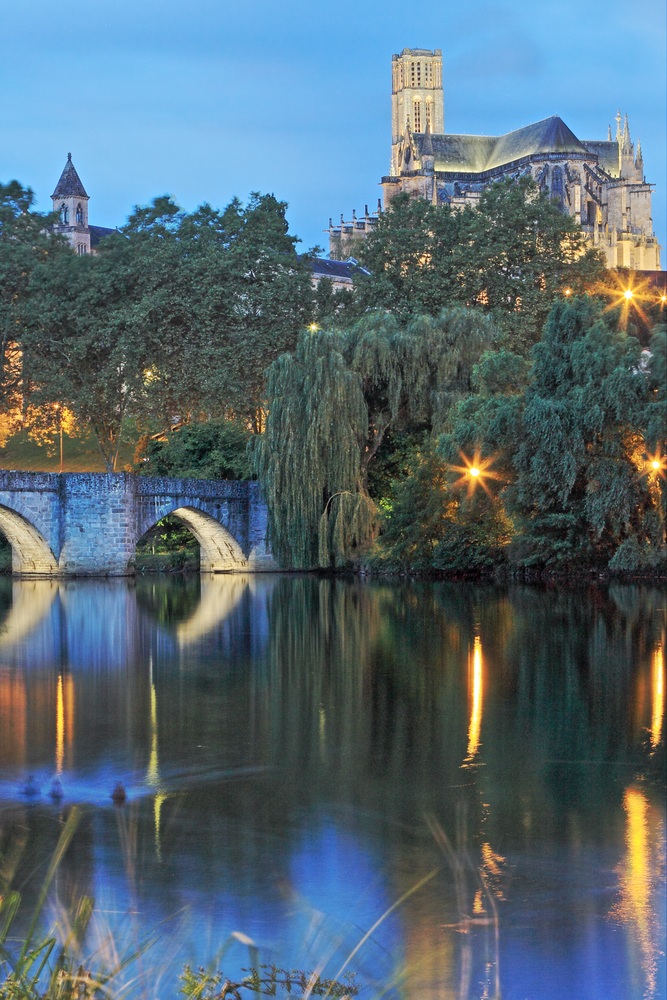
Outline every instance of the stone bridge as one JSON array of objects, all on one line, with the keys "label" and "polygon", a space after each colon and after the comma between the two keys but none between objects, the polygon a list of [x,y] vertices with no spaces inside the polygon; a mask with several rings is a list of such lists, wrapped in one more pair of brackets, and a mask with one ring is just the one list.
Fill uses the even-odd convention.
[{"label": "stone bridge", "polygon": [[256,482],[155,478],[127,474],[71,473],[67,474],[0,471],[0,528],[12,546],[12,572],[22,576],[120,576],[133,574],[136,545],[141,536],[164,516],[173,515],[188,527],[201,546],[201,572],[239,572],[268,571],[278,569],[266,544],[267,509]]}]

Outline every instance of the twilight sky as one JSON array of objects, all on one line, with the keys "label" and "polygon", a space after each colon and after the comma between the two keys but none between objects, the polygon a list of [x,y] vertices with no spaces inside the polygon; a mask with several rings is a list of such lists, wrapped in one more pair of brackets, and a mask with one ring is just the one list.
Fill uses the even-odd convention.
[{"label": "twilight sky", "polygon": [[4,0],[0,23],[0,182],[16,178],[36,192],[38,209],[51,210],[50,196],[70,151],[90,199],[90,222],[107,226],[122,225],[134,206],[168,192],[187,210],[205,201],[222,208],[235,195],[245,200],[251,191],[272,192],[287,203],[291,232],[303,239],[302,248],[326,244],[327,219],[378,205],[380,177],[389,171],[391,55],[407,47],[442,48],[446,131],[498,135],[557,113],[581,139],[604,139],[618,109],[629,114],[632,141],[641,138],[647,180],[657,185],[652,207],[655,229],[663,249],[667,243],[665,138],[666,72],[664,0],[557,0],[461,0],[456,4],[427,0],[338,0],[334,3],[289,0]]}]

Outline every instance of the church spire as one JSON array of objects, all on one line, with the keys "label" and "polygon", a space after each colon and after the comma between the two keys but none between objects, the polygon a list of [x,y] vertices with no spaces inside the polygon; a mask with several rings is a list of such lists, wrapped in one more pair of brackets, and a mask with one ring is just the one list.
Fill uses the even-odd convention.
[{"label": "church spire", "polygon": [[622,142],[622,133],[621,126],[622,118],[621,113],[619,108],[615,117],[616,122],[617,126],[616,131],[616,140],[620,146]]},{"label": "church spire", "polygon": [[630,134],[629,121],[628,114],[626,113],[624,118],[623,139],[623,152],[627,154],[632,152],[632,148]]},{"label": "church spire", "polygon": [[62,198],[72,196],[82,198],[88,198],[87,194],[72,161],[72,156],[69,152],[67,161],[51,198]]}]

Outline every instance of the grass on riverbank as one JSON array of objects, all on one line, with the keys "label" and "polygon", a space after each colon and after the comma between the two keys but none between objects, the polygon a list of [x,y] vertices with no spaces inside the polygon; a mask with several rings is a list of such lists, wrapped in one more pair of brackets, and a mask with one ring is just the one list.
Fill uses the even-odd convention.
[{"label": "grass on riverbank", "polygon": [[[40,445],[31,440],[26,431],[20,431],[8,440],[3,448],[0,448],[0,468],[7,470],[19,470],[31,472],[60,472],[60,442],[58,437],[51,446]],[[106,471],[101,453],[93,434],[83,431],[74,438],[63,433],[63,472],[93,472],[102,473]],[[136,441],[128,440],[121,443],[117,464],[117,470],[121,471],[132,466]]]}]

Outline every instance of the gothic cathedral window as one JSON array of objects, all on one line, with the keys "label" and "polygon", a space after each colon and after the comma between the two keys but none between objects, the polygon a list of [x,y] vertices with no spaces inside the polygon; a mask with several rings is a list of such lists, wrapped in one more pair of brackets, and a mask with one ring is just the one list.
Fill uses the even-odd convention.
[{"label": "gothic cathedral window", "polygon": [[76,222],[79,226],[83,224],[83,213],[81,204],[79,203],[76,210]]},{"label": "gothic cathedral window", "polygon": [[60,208],[60,221],[62,225],[67,225],[69,222],[69,214],[67,206],[63,203]]},{"label": "gothic cathedral window", "polygon": [[564,207],[564,183],[563,172],[561,168],[557,166],[552,169],[551,176],[551,187],[550,191],[551,199],[558,204],[561,209]]}]

